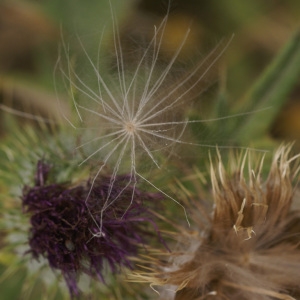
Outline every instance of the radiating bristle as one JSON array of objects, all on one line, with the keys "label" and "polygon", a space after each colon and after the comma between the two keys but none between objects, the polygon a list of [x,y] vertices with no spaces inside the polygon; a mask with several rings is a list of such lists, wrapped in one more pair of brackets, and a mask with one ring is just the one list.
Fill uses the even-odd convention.
[{"label": "radiating bristle", "polygon": [[[70,93],[71,101],[77,116],[77,121],[66,119],[77,132],[79,144],[76,149],[84,154],[84,158],[79,165],[94,165],[92,186],[100,174],[111,172],[111,186],[113,186],[116,176],[123,173],[130,174],[128,178],[128,185],[137,186],[139,179],[158,191],[166,194],[168,198],[182,206],[188,223],[187,215],[183,206],[166,191],[151,180],[149,169],[160,169],[170,157],[175,157],[178,153],[173,149],[177,146],[215,148],[215,144],[206,144],[192,138],[192,134],[188,134],[189,125],[205,122],[210,122],[231,117],[219,118],[211,120],[188,120],[186,113],[187,109],[198,96],[202,90],[201,84],[203,80],[213,68],[226,49],[232,39],[218,45],[203,59],[192,68],[177,70],[176,65],[177,60],[189,34],[188,29],[169,60],[162,62],[161,55],[169,15],[169,11],[158,26],[153,26],[153,36],[146,48],[137,50],[141,53],[134,62],[123,53],[123,47],[113,9],[111,5],[114,59],[116,63],[113,73],[101,64],[101,57],[92,58],[82,41],[78,38],[85,59],[95,79],[95,86],[81,77],[70,60],[69,48],[63,40],[63,49],[66,60],[65,67],[62,58],[60,69],[63,80]],[[117,199],[107,199],[105,207]],[[89,194],[85,201],[89,202]],[[98,224],[101,231],[102,224]]]}]

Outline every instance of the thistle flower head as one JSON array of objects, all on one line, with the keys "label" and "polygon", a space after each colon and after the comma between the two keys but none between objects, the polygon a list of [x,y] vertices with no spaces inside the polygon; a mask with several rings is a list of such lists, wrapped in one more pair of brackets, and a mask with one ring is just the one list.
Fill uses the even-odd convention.
[{"label": "thistle flower head", "polygon": [[[34,187],[25,187],[22,199],[25,212],[31,215],[31,224],[29,242],[31,255],[37,259],[42,256],[48,260],[50,266],[61,271],[69,288],[71,295],[78,295],[77,278],[82,272],[106,282],[104,271],[107,263],[113,273],[120,271],[121,267],[131,268],[132,264],[128,257],[137,254],[137,245],[144,242],[146,229],[143,223],[149,222],[155,225],[149,212],[143,204],[144,201],[152,201],[161,197],[156,194],[144,193],[136,189],[132,200],[132,187],[128,186],[124,189],[125,176],[117,176],[113,189],[110,192],[110,179],[105,177],[99,177],[90,192],[90,183],[68,187],[67,185],[54,183],[48,185],[47,178],[51,166],[40,160],[38,166]],[[121,194],[118,199],[107,207],[103,216],[99,215],[109,192],[111,197]],[[99,233],[98,222],[100,223],[100,217],[102,224],[101,237]],[[90,193],[89,202],[85,202],[87,193]],[[90,214],[94,216],[92,220]]]},{"label": "thistle flower head", "polygon": [[195,241],[195,235],[191,236],[194,246],[188,252],[186,248],[182,255],[174,254],[173,263],[164,261],[163,268],[151,275],[139,274],[154,284],[163,285],[168,284],[177,286],[175,300],[188,299],[251,299],[267,300],[274,299],[298,299],[300,295],[298,275],[300,271],[300,233],[299,228],[300,214],[299,210],[292,210],[291,206],[294,194],[292,183],[299,168],[299,164],[296,165],[296,172],[292,171],[291,165],[293,160],[287,157],[291,147],[281,147],[276,153],[267,179],[263,181],[261,172],[262,160],[257,171],[249,160],[249,175],[245,175],[244,168],[247,158],[245,157],[239,164],[235,164],[235,171],[232,175],[226,172],[220,160],[217,167],[211,166],[212,191],[214,202],[213,214],[205,213],[207,223],[203,217],[199,218],[199,213],[207,210],[200,202],[196,203],[197,211],[198,237]]}]

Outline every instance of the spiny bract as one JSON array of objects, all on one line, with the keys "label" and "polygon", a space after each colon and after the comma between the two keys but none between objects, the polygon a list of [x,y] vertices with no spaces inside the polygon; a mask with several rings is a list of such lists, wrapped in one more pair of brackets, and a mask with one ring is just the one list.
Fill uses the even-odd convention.
[{"label": "spiny bract", "polygon": [[[283,299],[299,299],[300,293],[298,275],[300,271],[300,233],[299,229],[300,211],[292,208],[292,200],[299,207],[299,199],[294,189],[293,184],[299,173],[299,156],[289,158],[290,147],[280,147],[275,154],[267,180],[262,179],[263,159],[256,168],[250,158],[246,156],[240,162],[230,161],[234,169],[233,173],[226,172],[221,159],[216,166],[211,165],[211,171],[213,206],[211,214],[206,204],[199,199],[195,199],[195,206],[191,207],[194,212],[195,227],[192,235],[181,227],[181,236],[176,234],[176,238],[192,245],[170,255],[164,254],[163,259],[153,264],[153,272],[149,267],[148,272],[137,272],[134,276],[134,280],[149,282],[153,285],[163,286],[165,291],[170,290],[173,285],[173,294],[168,299],[184,300],[217,299],[256,299],[260,300]],[[245,166],[248,158],[248,177],[245,173]]]}]

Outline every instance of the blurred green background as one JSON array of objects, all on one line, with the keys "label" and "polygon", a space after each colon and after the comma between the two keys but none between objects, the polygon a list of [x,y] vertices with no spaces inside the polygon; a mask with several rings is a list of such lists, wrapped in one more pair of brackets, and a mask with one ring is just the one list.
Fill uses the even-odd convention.
[{"label": "blurred green background", "polygon": [[[88,1],[70,0],[33,1],[1,0],[0,8],[0,102],[17,109],[49,115],[49,113],[56,114],[53,74],[54,66],[58,56],[58,47],[63,35],[74,52],[78,46],[78,35],[90,53],[96,52],[103,29],[109,33],[111,28],[111,14],[108,0],[92,0]],[[217,82],[228,94],[232,105],[236,105],[250,87],[269,64],[280,49],[290,38],[299,25],[300,2],[290,0],[282,1],[276,0],[241,2],[236,0],[222,1],[209,1],[175,0],[170,3],[170,14],[162,51],[166,56],[171,54],[180,42],[188,27],[192,30],[179,58],[184,62],[191,63],[206,55],[222,38],[229,38],[233,33],[235,36],[218,65],[219,70],[214,78],[209,78],[209,82]],[[153,36],[153,24],[159,24],[169,7],[169,1],[131,0],[122,1],[115,0],[111,1],[119,25],[119,30],[124,47],[132,47],[140,41],[148,42]],[[299,88],[295,87],[289,96],[281,112],[270,126],[270,133],[273,137],[280,138],[296,139],[300,138],[299,103]],[[211,98],[215,97],[215,93],[208,96]],[[4,124],[1,122],[2,134]]]},{"label": "blurred green background", "polygon": [[[228,40],[234,33],[234,37],[225,53],[217,64],[214,72],[207,77],[205,84],[207,89],[201,101],[201,110],[204,106],[204,112],[194,112],[206,119],[206,110],[210,112],[215,109],[217,116],[225,116],[228,110],[236,113],[268,107],[270,103],[260,105],[248,106],[253,95],[258,95],[257,101],[264,100],[257,88],[253,87],[280,50],[285,46],[299,28],[300,1],[292,0],[256,0],[248,1],[232,0],[222,1],[218,0],[204,1],[184,0],[162,1],[144,0],[111,0],[113,11],[118,22],[120,38],[124,48],[124,55],[130,55],[131,51],[137,44],[149,42],[153,36],[154,24],[159,24],[168,10],[170,11],[161,51],[162,59],[169,60],[179,45],[188,27],[192,30],[178,59],[180,66],[195,64],[208,53],[222,39]],[[8,108],[50,118],[57,118],[57,97],[54,87],[54,71],[62,38],[66,40],[73,52],[80,51],[78,36],[91,54],[97,53],[100,39],[105,27],[104,37],[102,44],[108,52],[112,51],[111,27],[112,17],[108,0],[33,0],[29,1],[3,0],[0,3],[0,106],[0,132],[2,141],[10,134],[10,123],[6,118]],[[296,146],[299,147],[300,135],[300,81],[297,77],[298,71],[292,71],[293,77],[276,105],[274,114],[270,113],[270,119],[260,115],[253,122],[266,122],[262,125],[263,135],[258,130],[254,133],[243,131],[243,138],[228,131],[219,122],[214,130],[217,139],[237,138],[242,145],[249,143],[261,146],[274,145],[283,140],[296,140]],[[24,271],[20,270],[11,277],[7,271],[11,257],[0,255],[0,299],[22,299],[21,286],[28,284]],[[283,79],[278,76],[272,80],[268,79],[276,88],[276,82],[282,84]],[[52,299],[62,299],[63,295],[55,291]],[[61,99],[67,98],[67,91],[59,90]],[[291,52],[298,47],[298,38],[292,48]],[[27,120],[21,117],[19,120],[21,124]],[[280,66],[286,65],[283,58]],[[226,98],[225,104],[219,99]],[[273,68],[273,74],[279,68]],[[3,243],[0,236],[0,248]],[[118,299],[116,295],[109,299]],[[88,77],[93,74],[83,74]],[[46,294],[42,299],[48,299]],[[67,104],[63,109],[68,110]]]}]

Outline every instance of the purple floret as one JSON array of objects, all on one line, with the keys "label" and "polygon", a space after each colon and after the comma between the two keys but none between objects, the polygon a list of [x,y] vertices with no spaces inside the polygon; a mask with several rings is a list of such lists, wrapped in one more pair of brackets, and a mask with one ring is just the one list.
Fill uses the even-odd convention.
[{"label": "purple floret", "polygon": [[[112,178],[106,177],[97,178],[92,188],[90,183],[69,187],[63,184],[46,184],[48,175],[51,170],[49,165],[40,161],[38,164],[34,187],[24,189],[22,200],[25,212],[31,214],[31,223],[29,243],[30,247],[29,251],[37,260],[40,255],[48,259],[50,266],[54,269],[61,270],[72,296],[80,295],[77,283],[78,276],[82,273],[97,277],[104,282],[104,263],[107,262],[112,272],[118,272],[122,266],[132,268],[132,263],[128,257],[137,254],[138,244],[145,242],[145,236],[150,233],[146,230],[149,221],[158,233],[157,228],[153,220],[154,217],[142,202],[156,200],[162,197],[158,194],[143,192],[127,184],[129,179],[125,176],[116,177],[108,198]],[[101,224],[101,211],[106,202],[110,204],[104,211]],[[100,223],[102,231],[99,236]]]}]

